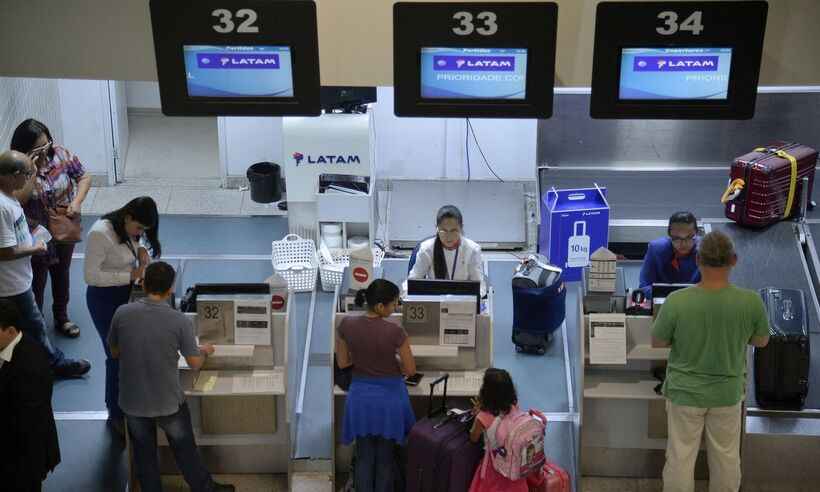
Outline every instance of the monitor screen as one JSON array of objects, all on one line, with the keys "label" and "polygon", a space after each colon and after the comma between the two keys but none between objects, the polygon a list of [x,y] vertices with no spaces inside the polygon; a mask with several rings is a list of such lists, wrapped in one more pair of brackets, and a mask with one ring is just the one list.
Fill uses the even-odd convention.
[{"label": "monitor screen", "polygon": [[732,48],[705,47],[707,48],[621,48],[619,100],[727,100],[732,56]]},{"label": "monitor screen", "polygon": [[408,279],[407,284],[407,295],[432,295],[436,296],[445,295],[474,295],[476,298],[476,312],[480,314],[481,304],[481,281],[464,281],[429,279]]},{"label": "monitor screen", "polygon": [[292,71],[291,52],[290,46],[233,46],[183,45],[188,97],[195,98],[294,98]]},{"label": "monitor screen", "polygon": [[527,59],[527,49],[488,48],[421,47],[421,97],[427,99],[449,99],[522,100],[526,99]]},{"label": "monitor screen", "polygon": [[652,286],[652,293],[653,299],[664,299],[668,297],[671,293],[684,288],[690,287],[694,284],[680,284],[658,283],[654,283]]}]

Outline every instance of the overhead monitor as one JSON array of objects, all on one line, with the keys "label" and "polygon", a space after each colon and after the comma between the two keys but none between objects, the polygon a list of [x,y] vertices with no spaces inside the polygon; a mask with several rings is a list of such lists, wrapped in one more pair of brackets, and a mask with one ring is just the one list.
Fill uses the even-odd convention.
[{"label": "overhead monitor", "polygon": [[547,118],[551,116],[555,63],[555,48],[557,24],[557,4],[550,2],[515,3],[445,3],[399,2],[394,5],[394,61],[395,115],[403,116],[517,118]]},{"label": "overhead monitor", "polygon": [[320,96],[316,8],[314,2],[303,0],[285,0],[274,2],[263,0],[248,0],[235,8],[217,0],[150,0],[150,6],[163,114],[171,116],[265,116],[320,115]]},{"label": "overhead monitor", "polygon": [[484,48],[421,47],[421,99],[450,99],[473,100],[477,99],[498,100],[526,100],[527,49]]},{"label": "overhead monitor", "polygon": [[621,48],[619,92],[619,100],[668,100],[677,101],[720,100],[724,101],[728,99],[730,69],[731,69],[732,48],[683,48]]},{"label": "overhead monitor", "polygon": [[712,2],[601,2],[597,7],[590,115],[594,118],[651,119],[748,119],[754,115],[768,4],[764,1],[716,1]]},{"label": "overhead monitor", "polygon": [[227,46],[183,45],[188,97],[196,98],[294,98],[291,52],[289,46]]}]

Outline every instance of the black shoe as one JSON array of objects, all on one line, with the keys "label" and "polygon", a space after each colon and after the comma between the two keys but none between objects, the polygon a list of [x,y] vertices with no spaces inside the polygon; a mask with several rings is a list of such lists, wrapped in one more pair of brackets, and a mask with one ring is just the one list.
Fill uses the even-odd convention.
[{"label": "black shoe", "polygon": [[214,482],[213,492],[234,492],[235,490],[235,486],[230,484],[221,484]]},{"label": "black shoe", "polygon": [[125,439],[125,425],[123,417],[113,417],[109,416],[107,420],[107,425],[115,435],[124,441]]},{"label": "black shoe", "polygon": [[91,368],[91,363],[85,359],[65,359],[62,363],[53,368],[54,374],[57,379],[61,379],[78,378],[83,376],[89,372]]},{"label": "black shoe", "polygon": [[70,321],[68,321],[61,323],[57,323],[55,326],[55,331],[60,334],[67,337],[72,338],[76,338],[80,336],[80,328],[74,323]]}]

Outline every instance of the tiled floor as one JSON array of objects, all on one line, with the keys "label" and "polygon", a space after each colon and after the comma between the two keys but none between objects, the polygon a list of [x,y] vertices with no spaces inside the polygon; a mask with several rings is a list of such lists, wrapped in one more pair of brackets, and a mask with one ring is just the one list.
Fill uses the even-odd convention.
[{"label": "tiled floor", "polygon": [[[213,479],[219,483],[230,484],[235,486],[237,492],[288,492],[288,486],[287,475],[215,475]],[[185,483],[182,477],[178,475],[163,477],[163,488],[164,492],[187,492],[190,490]]]}]

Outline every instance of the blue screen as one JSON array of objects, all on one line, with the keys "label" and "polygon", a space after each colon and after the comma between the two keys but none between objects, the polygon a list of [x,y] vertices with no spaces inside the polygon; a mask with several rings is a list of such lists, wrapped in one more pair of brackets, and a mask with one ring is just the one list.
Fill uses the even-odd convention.
[{"label": "blue screen", "polygon": [[187,45],[183,47],[187,82],[187,89],[189,97],[238,98],[279,98],[294,97],[290,48],[286,46],[221,46]]},{"label": "blue screen", "polygon": [[664,99],[675,100],[727,100],[732,48],[709,48],[623,48],[621,52],[621,64],[619,98],[623,100],[649,99],[654,100]]},{"label": "blue screen", "polygon": [[520,100],[526,98],[527,49],[426,47],[421,49],[421,97],[433,99],[515,99]]}]

